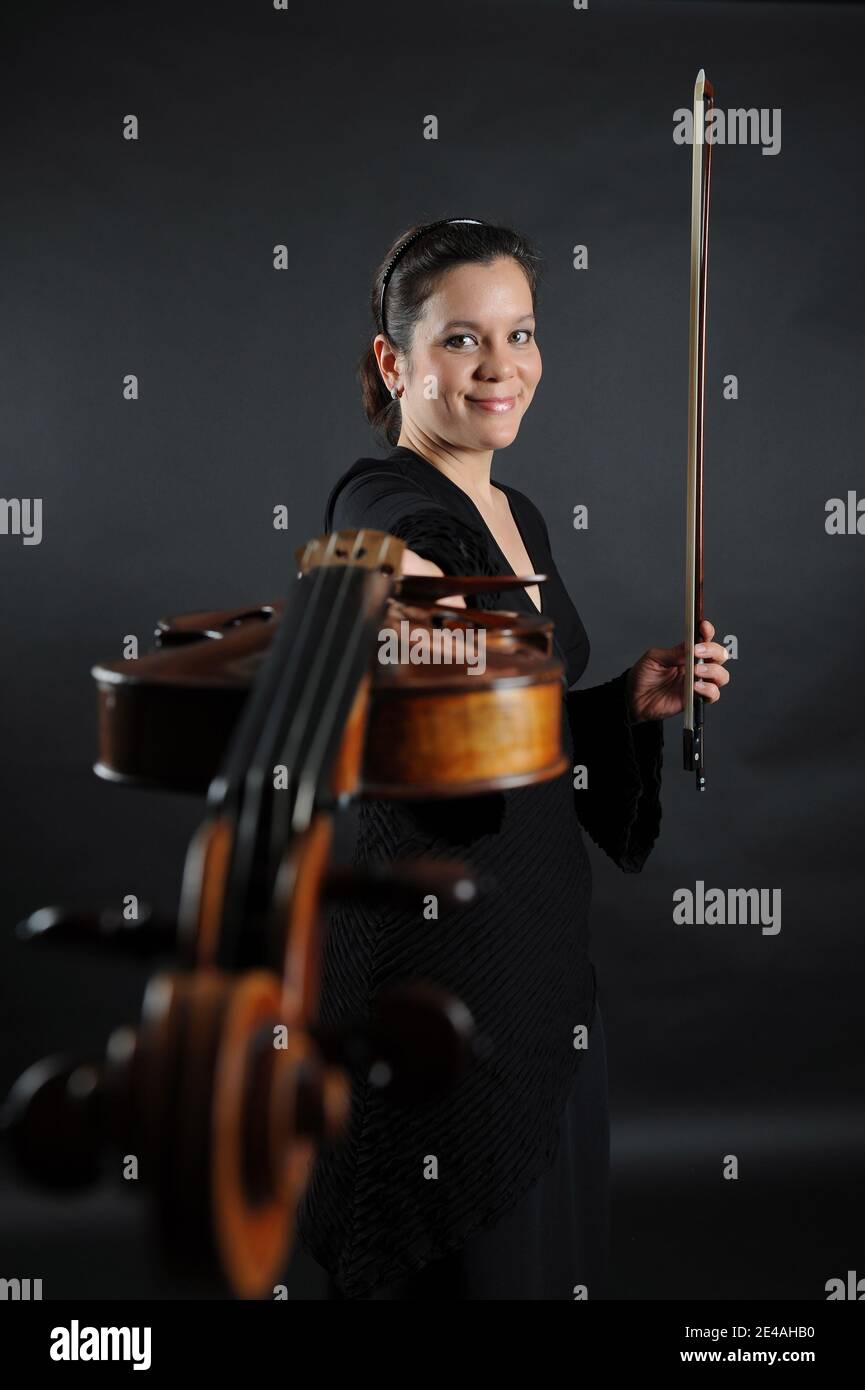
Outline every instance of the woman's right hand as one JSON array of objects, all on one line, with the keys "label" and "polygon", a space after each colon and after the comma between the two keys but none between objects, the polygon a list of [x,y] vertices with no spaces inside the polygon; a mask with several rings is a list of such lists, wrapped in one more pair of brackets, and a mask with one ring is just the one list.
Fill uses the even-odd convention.
[{"label": "woman's right hand", "polygon": [[[403,552],[400,573],[408,575],[441,576],[445,573],[437,564],[422,557],[407,547]],[[464,596],[458,594],[437,600],[437,602],[451,606],[466,607]]]}]

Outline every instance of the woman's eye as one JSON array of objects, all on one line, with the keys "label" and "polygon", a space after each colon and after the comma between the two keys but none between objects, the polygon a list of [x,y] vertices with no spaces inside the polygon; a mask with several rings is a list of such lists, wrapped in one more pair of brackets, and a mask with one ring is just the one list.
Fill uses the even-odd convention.
[{"label": "woman's eye", "polygon": [[[466,338],[474,342],[473,335],[467,333],[465,334],[454,335],[446,340],[444,345],[449,346],[455,343],[459,343]],[[513,332],[516,334],[524,334],[523,342],[518,345],[524,345],[534,336],[531,330],[520,329]]]}]

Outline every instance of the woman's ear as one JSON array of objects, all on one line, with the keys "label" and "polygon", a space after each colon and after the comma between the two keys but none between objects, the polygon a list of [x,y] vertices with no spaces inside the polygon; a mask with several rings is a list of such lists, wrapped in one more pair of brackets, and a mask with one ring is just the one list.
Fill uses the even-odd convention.
[{"label": "woman's ear", "polygon": [[387,389],[390,390],[393,380],[398,374],[397,355],[386,335],[377,334],[373,342],[373,349],[382,379]]}]

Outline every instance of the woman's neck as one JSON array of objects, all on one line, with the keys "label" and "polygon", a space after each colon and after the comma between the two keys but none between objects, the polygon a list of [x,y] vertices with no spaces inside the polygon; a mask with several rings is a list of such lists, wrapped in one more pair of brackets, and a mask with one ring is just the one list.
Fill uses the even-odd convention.
[{"label": "woman's neck", "polygon": [[403,424],[397,443],[414,451],[434,466],[470,496],[486,504],[494,503],[497,490],[491,484],[491,468],[494,450],[471,450],[440,443]]}]

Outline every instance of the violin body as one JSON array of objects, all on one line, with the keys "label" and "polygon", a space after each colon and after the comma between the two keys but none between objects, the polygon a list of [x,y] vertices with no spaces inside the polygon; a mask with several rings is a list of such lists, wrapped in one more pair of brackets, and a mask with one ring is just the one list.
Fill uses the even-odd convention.
[{"label": "violin body", "polygon": [[[381,799],[442,797],[502,790],[559,775],[565,769],[559,725],[562,683],[562,665],[552,654],[552,622],[512,612],[426,607],[390,600],[381,627],[398,632],[408,622],[419,648],[420,631],[484,632],[487,664],[481,673],[464,664],[371,663],[365,743],[356,794]],[[102,662],[92,669],[98,692],[99,757],[94,770],[106,781],[203,793],[216,774],[249,691],[265,659],[286,604],[278,601],[258,607],[190,614],[160,620],[155,631],[156,649],[133,661]]]},{"label": "violin body", "polygon": [[[205,1273],[238,1298],[269,1297],[291,1249],[295,1214],[318,1144],[338,1142],[348,1117],[351,1078],[366,1075],[393,1102],[415,1104],[446,1092],[495,1041],[478,1037],[468,1008],[432,981],[406,981],[379,992],[367,1016],[326,1031],[319,1020],[319,982],[328,904],[347,899],[415,905],[434,892],[443,910],[472,901],[478,889],[468,865],[424,859],[346,869],[332,862],[335,817],[355,797],[418,798],[463,796],[552,778],[566,769],[561,744],[563,670],[552,650],[552,624],[539,617],[447,607],[433,601],[455,591],[471,593],[543,581],[543,577],[399,577],[403,542],[375,531],[346,531],[317,539],[298,552],[299,575],[286,600],[255,608],[195,613],[158,623],[156,650],[138,659],[95,666],[99,708],[99,776],[120,783],[207,792],[205,816],[188,848],[177,920],[119,923],[117,913],[83,914],[43,908],[22,925],[24,939],[176,956],[176,966],[150,978],[137,1027],[115,1030],[102,1057],[38,1063],[20,1078],[5,1109],[4,1129],[20,1171],[57,1188],[95,1180],[103,1153],[137,1156],[144,1187],[151,1193],[162,1252],[173,1265]],[[383,661],[382,633],[407,638],[409,657]],[[410,653],[439,649],[457,659],[416,661]],[[469,660],[469,647],[483,636],[483,661]]]}]

